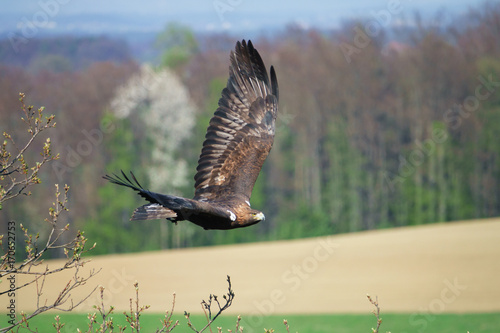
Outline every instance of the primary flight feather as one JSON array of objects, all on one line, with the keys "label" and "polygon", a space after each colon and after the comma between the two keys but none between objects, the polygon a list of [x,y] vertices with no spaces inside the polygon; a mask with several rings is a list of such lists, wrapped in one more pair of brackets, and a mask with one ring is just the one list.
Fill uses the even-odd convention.
[{"label": "primary flight feather", "polygon": [[229,79],[220,99],[218,107],[210,121],[199,160],[195,177],[195,194],[193,199],[156,193],[143,188],[132,173],[128,176],[122,171],[122,175],[104,176],[110,182],[134,189],[150,203],[139,207],[133,213],[131,220],[169,219],[174,222],[188,220],[206,229],[231,229],[249,226],[264,220],[264,213],[250,208],[250,199],[253,187],[264,162],[270,151],[274,140],[275,126],[278,110],[278,84],[274,69],[271,65],[270,76],[259,54],[250,41],[237,42],[235,49],[230,54]]}]

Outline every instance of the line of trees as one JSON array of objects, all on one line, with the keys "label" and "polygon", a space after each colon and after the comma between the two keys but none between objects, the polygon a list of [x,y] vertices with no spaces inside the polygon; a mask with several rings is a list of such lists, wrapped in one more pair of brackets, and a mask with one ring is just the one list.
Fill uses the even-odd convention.
[{"label": "line of trees", "polygon": [[[191,196],[194,191],[191,185],[206,128],[227,79],[228,53],[238,38],[230,36],[205,36],[194,39],[188,29],[171,26],[160,38],[169,42],[162,64],[178,77],[168,89],[186,89],[197,110],[181,114],[179,120],[191,125],[191,136],[178,142],[170,151],[173,159],[186,164],[185,171],[171,182],[148,181],[151,168],[158,168],[157,144],[143,115],[154,110],[156,94],[151,94],[134,107],[142,109],[127,118],[120,117],[110,103],[132,77],[136,79],[141,67],[131,61],[94,63],[84,71],[32,72],[18,68],[0,66],[0,113],[2,130],[8,126],[18,91],[25,91],[35,104],[43,105],[59,118],[58,135],[52,140],[53,150],[62,154],[59,163],[47,176],[58,182],[68,183],[73,190],[69,202],[71,220],[78,230],[89,226],[88,239],[98,243],[94,253],[99,253],[99,242],[103,253],[312,236],[379,228],[494,216],[500,215],[500,145],[498,141],[500,114],[500,4],[489,1],[448,25],[428,26],[416,19],[412,28],[395,28],[370,34],[365,22],[353,22],[336,31],[304,30],[291,25],[278,36],[260,38],[254,42],[267,64],[276,66],[280,88],[280,107],[275,144],[254,189],[251,206],[266,212],[266,221],[253,227],[229,232],[205,231],[188,224],[172,225],[167,222],[129,223],[130,212],[142,202],[133,192],[126,193],[105,183],[100,177],[103,173],[130,169],[153,190]],[[25,221],[38,212],[34,208],[22,206],[22,202],[1,212],[10,216],[22,214]],[[45,201],[44,189],[32,194]],[[136,88],[155,91],[149,84]],[[189,45],[171,45],[173,40]],[[181,34],[185,38],[173,38],[169,35]],[[353,50],[346,59],[346,50]],[[173,48],[177,54],[168,55]]]},{"label": "line of trees", "polygon": [[[242,237],[271,238],[291,238],[361,230],[495,216],[500,214],[498,129],[500,112],[500,6],[496,3],[487,3],[447,26],[425,26],[416,18],[414,29],[395,29],[370,37],[364,22],[356,22],[340,31],[328,33],[312,30],[305,31],[292,26],[276,39],[261,40],[257,44],[267,63],[275,64],[280,84],[280,111],[275,145],[260,177],[254,199],[256,206],[272,216],[254,230],[257,235],[247,236],[249,232],[241,231]],[[194,60],[187,83],[203,81],[206,75],[198,75],[203,64],[216,58],[200,54],[198,64]],[[344,45],[358,48],[347,60]],[[363,31],[367,40],[357,47],[356,40]]]}]

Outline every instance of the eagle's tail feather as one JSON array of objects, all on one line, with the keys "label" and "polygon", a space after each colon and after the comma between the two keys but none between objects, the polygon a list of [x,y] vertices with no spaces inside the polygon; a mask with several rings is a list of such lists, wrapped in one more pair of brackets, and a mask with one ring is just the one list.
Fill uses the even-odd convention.
[{"label": "eagle's tail feather", "polygon": [[145,191],[144,189],[137,180],[135,176],[131,171],[130,173],[132,178],[134,182],[131,181],[123,171],[122,169],[121,172],[123,176],[123,178],[113,173],[113,176],[107,175],[103,176],[103,178],[115,184],[128,187],[134,190],[141,192],[141,191]]},{"label": "eagle's tail feather", "polygon": [[122,171],[120,176],[116,174],[111,175],[105,175],[103,178],[117,185],[128,187],[138,192],[138,194],[150,202],[150,204],[143,205],[135,210],[131,220],[144,220],[170,218],[175,218],[175,220],[185,219],[181,216],[178,216],[181,210],[188,210],[193,209],[193,201],[188,199],[171,195],[167,195],[149,191],[143,188],[131,171],[129,177]]},{"label": "eagle's tail feather", "polygon": [[172,219],[177,217],[177,214],[173,211],[161,205],[156,203],[148,204],[139,207],[134,211],[130,220],[132,221],[141,220],[167,219]]},{"label": "eagle's tail feather", "polygon": [[134,174],[130,171],[130,178],[121,170],[122,177],[113,173],[113,176],[107,175],[103,176],[103,178],[115,184],[122,186],[128,187],[138,192],[138,194],[147,200],[153,203],[158,202],[157,194],[148,190],[144,189],[140,183],[139,183]]}]

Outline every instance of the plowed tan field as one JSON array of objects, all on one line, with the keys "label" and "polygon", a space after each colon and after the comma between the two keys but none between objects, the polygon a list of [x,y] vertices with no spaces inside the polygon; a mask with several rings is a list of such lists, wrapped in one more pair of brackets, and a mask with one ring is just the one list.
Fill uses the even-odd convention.
[{"label": "plowed tan field", "polygon": [[[188,249],[95,257],[84,269],[102,269],[99,274],[72,296],[77,299],[98,284],[105,286],[104,300],[106,305],[114,305],[119,311],[129,309],[129,299],[135,295],[133,283],[139,281],[141,304],[151,305],[149,312],[163,312],[171,307],[172,293],[176,292],[176,312],[201,312],[200,301],[208,298],[210,293],[222,296],[227,290],[226,275],[230,276],[236,296],[232,306],[228,311],[236,314],[329,313],[369,312],[373,309],[366,299],[366,294],[377,295],[384,312],[479,312],[500,311],[500,219],[486,219],[480,220],[363,232],[307,239]],[[46,278],[42,299],[52,299],[73,276],[65,273]],[[32,311],[35,307],[34,290],[27,288],[17,294],[16,305],[19,310]],[[98,293],[94,293],[78,310],[88,312],[98,300]],[[47,261],[48,266],[57,265],[59,261]]]}]

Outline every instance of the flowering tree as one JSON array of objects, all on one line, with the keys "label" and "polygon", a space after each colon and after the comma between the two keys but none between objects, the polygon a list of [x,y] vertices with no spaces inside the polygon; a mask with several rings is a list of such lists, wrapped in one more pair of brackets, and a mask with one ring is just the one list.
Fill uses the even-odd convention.
[{"label": "flowering tree", "polygon": [[176,75],[170,69],[153,70],[149,65],[144,65],[141,69],[140,73],[134,76],[123,86],[119,88],[111,104],[112,111],[119,118],[126,118],[133,114],[140,113],[146,127],[149,138],[153,143],[151,159],[147,171],[150,182],[161,188],[178,189],[187,184],[188,175],[186,159],[178,156],[181,144],[190,137],[195,121],[195,108],[190,100],[188,92]]}]

